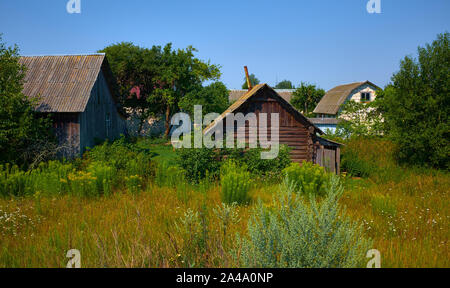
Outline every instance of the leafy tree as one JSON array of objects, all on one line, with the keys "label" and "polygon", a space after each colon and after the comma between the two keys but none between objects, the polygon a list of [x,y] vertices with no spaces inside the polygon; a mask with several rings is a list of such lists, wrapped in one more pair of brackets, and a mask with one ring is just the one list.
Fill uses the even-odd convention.
[{"label": "leafy tree", "polygon": [[393,75],[391,85],[387,86],[382,93],[382,107],[388,131],[392,138],[399,146],[398,156],[401,161],[414,164],[428,165],[438,167],[449,167],[450,143],[449,144],[450,132],[449,118],[450,112],[450,96],[449,92],[450,82],[450,50],[449,41],[450,33],[439,34],[437,39],[431,44],[418,48],[418,58],[405,57],[401,62],[400,71]]},{"label": "leafy tree", "polygon": [[28,148],[41,139],[52,139],[49,119],[43,117],[36,114],[35,107],[37,99],[31,100],[23,94],[23,82],[27,68],[19,63],[19,50],[17,46],[9,47],[3,42],[0,33],[0,133],[0,163],[11,163],[21,165],[25,165],[29,155]]},{"label": "leafy tree", "polygon": [[288,80],[284,80],[280,82],[273,88],[278,89],[295,89],[295,87],[292,83],[292,82]]},{"label": "leafy tree", "polygon": [[179,104],[180,108],[192,115],[193,115],[195,105],[202,105],[203,109],[202,108],[203,115],[210,113],[217,113],[221,114],[223,112],[228,108],[229,104],[229,100],[228,98],[229,94],[228,90],[225,85],[221,82],[215,82],[205,87],[201,86],[201,85],[186,94],[186,96],[181,99]]},{"label": "leafy tree", "polygon": [[337,126],[335,136],[342,138],[373,136],[380,136],[384,134],[384,123],[380,107],[381,98],[377,98],[376,100],[369,103],[362,103],[353,101],[349,101],[342,105],[339,115],[340,121]]},{"label": "leafy tree", "polygon": [[166,128],[165,135],[167,137],[170,130],[170,117],[174,114],[179,111],[179,102],[190,92],[198,88],[204,81],[211,80],[216,80],[221,77],[219,66],[212,65],[208,62],[203,62],[193,55],[197,50],[190,46],[185,49],[172,50],[171,44],[167,44],[162,52],[162,59],[159,72],[155,82],[156,87],[148,100],[155,107],[160,111],[165,111]]},{"label": "leafy tree", "polygon": [[[127,107],[140,111],[142,124],[149,116],[155,117],[165,115],[165,137],[170,133],[170,117],[180,110],[179,103],[189,92],[197,89],[206,80],[217,80],[220,76],[220,67],[200,60],[193,55],[197,50],[190,46],[185,49],[173,50],[170,43],[163,48],[159,46],[154,46],[150,49],[142,48],[129,43],[119,43],[106,48],[100,51],[108,54],[113,72],[118,75],[122,93],[123,104]],[[139,95],[131,95],[130,90],[135,87],[139,88]]]},{"label": "leafy tree", "polygon": [[[253,87],[259,84],[260,84],[260,80],[253,74],[251,74],[249,75],[250,81]],[[242,89],[248,89],[248,85],[246,77],[244,77],[244,84],[242,85]]]},{"label": "leafy tree", "polygon": [[154,89],[153,83],[158,74],[158,67],[161,57],[160,48],[155,46],[150,49],[142,48],[129,42],[124,42],[111,45],[98,52],[106,53],[110,65],[119,85],[120,95],[119,101],[121,105],[139,117],[140,123],[137,133],[140,134],[144,122],[149,117],[154,115],[151,104],[146,100]]},{"label": "leafy tree", "polygon": [[324,90],[319,88],[314,85],[302,82],[300,86],[296,90],[293,94],[293,96],[291,100],[291,104],[296,108],[301,111],[306,115],[310,115],[325,94]]}]

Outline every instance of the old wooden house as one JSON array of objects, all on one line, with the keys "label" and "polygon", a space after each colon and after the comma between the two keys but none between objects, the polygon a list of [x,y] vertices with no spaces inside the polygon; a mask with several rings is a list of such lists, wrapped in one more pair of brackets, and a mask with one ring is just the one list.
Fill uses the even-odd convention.
[{"label": "old wooden house", "polygon": [[77,156],[83,153],[87,147],[93,147],[97,141],[108,139],[113,140],[126,132],[126,119],[117,102],[117,87],[105,55],[100,53],[93,55],[21,57],[20,63],[26,66],[26,76],[24,80],[24,94],[31,98],[37,98],[37,111],[51,116],[56,134],[60,145],[65,147],[63,151],[64,156],[69,157]]},{"label": "old wooden house", "polygon": [[[226,132],[226,120],[227,116],[238,113],[246,115],[249,113],[255,113],[259,124],[259,113],[267,113],[269,119],[272,113],[279,113],[279,144],[283,144],[288,146],[292,149],[290,153],[292,161],[300,163],[306,161],[317,163],[331,171],[336,173],[340,173],[340,144],[320,137],[324,133],[305,117],[273,89],[266,84],[259,84],[243,95],[233,104],[205,130],[205,134],[221,121]],[[249,135],[249,121],[245,121],[246,142],[250,142]],[[270,127],[271,119],[268,121],[269,127],[267,132],[269,139],[271,136]],[[237,136],[238,126],[234,125],[235,138]]]},{"label": "old wooden house", "polygon": [[317,118],[312,118],[309,120],[324,131],[329,131],[333,133],[336,131],[337,125],[339,122],[339,118],[345,119],[345,115],[341,115],[343,105],[349,101],[353,101],[363,103],[368,103],[374,101],[376,98],[376,91],[381,88],[369,81],[363,81],[354,83],[346,84],[335,87],[327,92],[315,108],[314,112],[317,116]]}]

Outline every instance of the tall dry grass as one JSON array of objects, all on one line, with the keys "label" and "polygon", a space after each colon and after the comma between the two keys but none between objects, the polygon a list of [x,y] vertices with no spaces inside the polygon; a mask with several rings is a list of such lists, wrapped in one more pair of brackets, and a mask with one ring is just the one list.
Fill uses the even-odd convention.
[{"label": "tall dry grass", "polygon": [[[142,186],[132,186],[113,190],[110,196],[88,198],[67,194],[57,196],[36,194],[32,196],[17,198],[0,198],[0,267],[65,267],[67,263],[66,252],[71,249],[80,249],[82,267],[235,267],[239,264],[228,252],[236,246],[235,233],[245,235],[250,212],[254,205],[254,201],[247,206],[237,207],[235,221],[224,221],[218,212],[221,208],[221,187],[216,183],[201,183],[197,185],[187,185],[173,182],[169,188],[162,184],[158,185],[150,183]],[[358,156],[375,168],[367,179],[344,178],[345,193],[341,201],[347,208],[347,213],[352,219],[363,223],[366,235],[373,239],[374,248],[381,252],[383,267],[450,267],[449,235],[450,217],[449,197],[450,177],[448,173],[410,167],[397,167],[387,152],[394,151],[388,142],[370,141],[363,143],[351,143],[345,148],[356,147]],[[261,199],[268,206],[278,185],[260,183],[250,192],[251,200]],[[139,191],[129,187],[140,187]]]}]

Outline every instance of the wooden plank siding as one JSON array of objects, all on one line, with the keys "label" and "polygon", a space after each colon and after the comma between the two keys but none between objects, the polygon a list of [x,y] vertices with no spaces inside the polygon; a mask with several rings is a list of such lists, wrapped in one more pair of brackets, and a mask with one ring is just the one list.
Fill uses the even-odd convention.
[{"label": "wooden plank siding", "polygon": [[125,121],[118,112],[116,104],[111,94],[104,76],[103,71],[101,71],[96,82],[95,83],[91,92],[91,96],[84,112],[79,114],[80,120],[80,149],[82,154],[85,151],[87,147],[94,147],[96,140],[114,140],[120,137],[120,135],[126,133],[126,123]]},{"label": "wooden plank siding", "polygon": [[[279,115],[280,124],[279,129],[273,131],[279,133],[279,143],[288,146],[292,149],[290,153],[292,161],[300,163],[304,161],[312,161],[313,148],[312,135],[311,133],[304,123],[302,123],[297,119],[275,98],[266,90],[260,90],[258,94],[251,98],[241,107],[234,112],[235,114],[243,112],[244,116],[250,113],[255,113],[258,123],[260,113],[267,113],[267,123],[268,131],[258,131],[258,139],[249,136],[250,127],[248,122],[246,122],[246,126],[245,133],[239,133],[235,123],[235,138],[237,139],[245,135],[246,143],[252,143],[259,140],[259,136],[267,136],[267,138],[270,142],[271,136],[271,114],[278,113]],[[224,121],[224,129],[226,132],[226,121]],[[252,127],[257,131],[259,127]]]}]

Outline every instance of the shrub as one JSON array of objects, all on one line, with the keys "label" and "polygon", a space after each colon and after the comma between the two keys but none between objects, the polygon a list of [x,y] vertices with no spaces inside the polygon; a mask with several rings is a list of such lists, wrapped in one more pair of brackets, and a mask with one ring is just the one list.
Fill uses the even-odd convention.
[{"label": "shrub", "polygon": [[192,149],[183,148],[176,150],[179,158],[179,165],[185,170],[186,174],[186,178],[190,181],[197,183],[202,179],[204,179],[207,173],[212,177],[218,177],[220,170],[221,163],[220,165],[221,158],[219,152],[212,149],[202,148]]},{"label": "shrub", "polygon": [[155,175],[155,184],[156,184],[161,187],[166,187],[175,188],[180,183],[184,183],[185,181],[185,171],[178,167],[169,165],[167,162],[162,162],[157,165],[157,167]]},{"label": "shrub", "polygon": [[198,183],[202,179],[208,174],[211,179],[218,178],[220,174],[220,169],[223,161],[229,159],[246,166],[251,173],[258,176],[275,176],[280,175],[281,171],[291,163],[289,149],[286,145],[282,145],[279,150],[279,154],[277,158],[273,159],[261,159],[261,154],[266,149],[258,148],[246,150],[235,148],[231,149],[227,148],[219,149],[210,149],[206,148],[192,149],[181,149],[177,150],[180,165],[186,172],[186,176],[188,180]]},{"label": "shrub", "polygon": [[4,165],[6,166],[0,165],[0,194],[3,196],[24,196],[26,193],[29,187],[27,176],[24,172],[19,169],[16,165],[12,166],[8,164]]},{"label": "shrub", "polygon": [[222,190],[221,192],[222,202],[227,204],[231,204],[235,203],[240,204],[247,204],[250,199],[248,194],[251,188],[251,175],[247,170],[245,166],[240,166],[234,161],[230,160],[225,163],[222,168],[221,177],[221,184]]},{"label": "shrub", "polygon": [[149,173],[150,167],[151,157],[155,155],[145,149],[139,148],[139,146],[129,142],[124,137],[111,144],[107,141],[103,144],[88,150],[84,155],[85,160],[104,163],[115,168],[116,171],[121,170],[123,171],[130,168],[140,170],[136,171],[132,171],[131,175],[135,175],[135,172],[139,172],[139,175]]},{"label": "shrub", "polygon": [[138,194],[142,187],[142,179],[140,176],[136,175],[131,175],[133,176],[125,177],[126,188],[127,187],[129,193],[134,194]]},{"label": "shrub", "polygon": [[99,195],[98,193],[97,178],[92,176],[92,174],[88,172],[79,171],[75,172],[69,174],[68,178],[70,182],[71,192],[72,195],[80,197],[94,197]]},{"label": "shrub", "polygon": [[51,161],[47,163],[40,163],[37,169],[26,172],[21,170],[16,166],[7,165],[3,166],[0,165],[0,195],[7,196],[22,196],[31,195],[37,192],[41,192],[42,194],[55,196],[69,192],[70,188],[68,184],[68,174],[75,169],[73,167],[70,163],[64,163],[57,161]]},{"label": "shrub", "polygon": [[[330,268],[361,267],[365,258],[365,254],[369,248],[371,242],[363,238],[362,227],[352,222],[338,204],[344,188],[339,184],[339,178],[333,174],[326,186],[327,197],[319,203],[313,197],[308,201],[295,193],[295,186],[286,179],[275,196],[271,207],[264,206],[261,201],[253,211],[248,224],[248,236],[242,239],[242,244],[239,259],[243,267],[271,268]],[[234,255],[238,257],[237,250]],[[241,242],[240,236],[237,241]]]},{"label": "shrub", "polygon": [[96,189],[95,194],[108,195],[112,194],[112,188],[115,182],[116,172],[113,167],[108,166],[103,163],[95,162],[91,163],[87,170],[95,179]]},{"label": "shrub", "polygon": [[283,170],[283,174],[289,182],[293,184],[296,191],[308,195],[314,194],[319,195],[323,195],[324,191],[324,187],[323,187],[327,177],[324,168],[318,165],[312,164],[314,163],[304,161],[301,166],[297,163],[293,163],[287,168]]},{"label": "shrub", "polygon": [[274,159],[261,159],[261,153],[265,151],[265,149],[259,148],[251,149],[245,153],[243,158],[237,160],[242,163],[244,163],[248,166],[248,170],[252,173],[259,176],[273,176],[280,175],[283,169],[287,167],[291,164],[291,160],[289,152],[290,149],[285,145],[281,145],[280,147],[278,156]]}]

